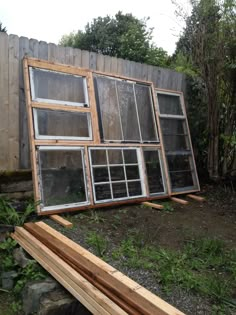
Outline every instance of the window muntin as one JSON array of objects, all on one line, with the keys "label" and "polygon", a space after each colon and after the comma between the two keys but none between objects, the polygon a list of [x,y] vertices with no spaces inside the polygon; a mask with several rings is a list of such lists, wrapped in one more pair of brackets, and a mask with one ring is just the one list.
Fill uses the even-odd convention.
[{"label": "window muntin", "polygon": [[[143,171],[141,165],[140,149],[136,148],[112,148],[90,147],[89,150],[90,162],[92,177],[92,182],[95,201],[96,203],[120,200],[131,198],[138,198],[146,195],[143,179]],[[132,152],[131,159],[127,162],[127,156],[126,152]],[[106,153],[106,161],[104,161],[104,150]],[[105,164],[99,164],[105,162]]]},{"label": "window muntin", "polygon": [[56,104],[76,106],[89,107],[88,95],[87,88],[86,78],[81,76],[48,70],[38,68],[34,68],[30,67],[30,77],[31,93],[32,101],[49,103]]},{"label": "window muntin", "polygon": [[157,91],[157,100],[160,117],[161,129],[162,131],[166,157],[167,162],[171,187],[172,192],[179,192],[188,190],[199,189],[198,181],[193,158],[190,139],[189,130],[188,132],[186,117],[181,97],[179,94]]},{"label": "window muntin", "polygon": [[88,198],[84,159],[84,149],[79,147],[55,147],[40,146],[37,151],[38,155],[38,171],[40,180],[39,184],[41,199],[41,211],[50,210],[63,208],[67,208],[89,204]]},{"label": "window muntin", "polygon": [[100,118],[100,126],[102,138],[103,141],[132,142],[146,143],[147,142],[159,142],[151,92],[151,88],[149,85],[108,77],[96,75],[94,78],[97,106]]},{"label": "window muntin", "polygon": [[158,149],[152,148],[144,148],[143,152],[146,170],[147,179],[149,190],[150,195],[161,195],[166,193],[166,179],[164,178],[162,161],[161,159],[160,152]]},{"label": "window muntin", "polygon": [[33,111],[34,120],[35,138],[38,139],[52,139],[75,140],[92,140],[91,114],[87,113],[71,111],[63,111],[48,109],[34,108]]}]

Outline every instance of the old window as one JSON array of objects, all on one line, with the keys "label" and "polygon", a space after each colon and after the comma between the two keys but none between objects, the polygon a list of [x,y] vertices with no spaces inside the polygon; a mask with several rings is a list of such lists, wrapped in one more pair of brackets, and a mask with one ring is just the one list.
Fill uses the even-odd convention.
[{"label": "old window", "polygon": [[56,207],[57,209],[88,204],[88,196],[87,192],[84,159],[84,149],[79,147],[59,147],[55,146],[51,147],[43,146],[38,147],[38,167],[41,202],[42,210],[52,210]]},{"label": "old window", "polygon": [[141,165],[140,149],[136,148],[107,148],[97,147],[95,148],[89,148],[90,156],[90,161],[92,172],[92,180],[94,195],[96,203],[103,202],[142,197],[146,194],[143,179],[143,171]]},{"label": "old window", "polygon": [[154,142],[158,142],[157,127],[153,107],[150,85],[143,84],[125,80],[121,80],[109,77],[95,75],[94,79],[96,95],[98,111],[100,115],[100,130],[103,141],[135,142],[139,143]]},{"label": "old window", "polygon": [[90,113],[85,113],[73,111],[67,111],[48,109],[34,108],[33,111],[34,117],[35,135],[36,139],[56,139],[79,140],[92,140],[92,134],[91,117]]},{"label": "old window", "polygon": [[85,77],[64,73],[36,68],[30,68],[31,90],[32,100],[36,102],[56,103],[57,104],[79,106],[88,107],[89,105],[86,80]]},{"label": "old window", "polygon": [[160,116],[161,127],[163,138],[168,168],[172,191],[177,192],[200,189],[199,187],[194,159],[192,151],[191,142],[187,124],[186,114],[185,114],[183,102],[180,94],[158,91],[157,94],[158,107]]}]

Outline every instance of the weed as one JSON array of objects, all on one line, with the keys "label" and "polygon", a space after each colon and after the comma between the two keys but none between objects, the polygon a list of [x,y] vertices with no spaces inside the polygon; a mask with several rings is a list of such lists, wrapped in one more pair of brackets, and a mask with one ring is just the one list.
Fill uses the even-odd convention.
[{"label": "weed", "polygon": [[94,223],[104,223],[105,221],[105,219],[101,217],[98,213],[99,212],[97,212],[93,210],[91,210],[90,213],[90,221]]},{"label": "weed", "polygon": [[0,243],[0,253],[1,263],[0,270],[5,271],[13,270],[16,265],[12,253],[13,249],[16,247],[17,243],[16,241],[9,237],[4,241]]},{"label": "weed", "polygon": [[163,207],[162,211],[167,212],[173,212],[174,210],[174,209],[171,203],[169,202],[163,202],[162,204],[164,208]]},{"label": "weed", "polygon": [[98,234],[96,233],[98,232],[91,231],[93,232],[89,232],[86,238],[86,242],[95,249],[97,255],[101,257],[105,257],[104,256],[107,250],[108,244],[106,239],[102,236]]},{"label": "weed", "polygon": [[122,264],[134,268],[140,268],[152,271],[158,282],[162,284],[163,289],[168,293],[173,285],[177,286],[187,291],[193,291],[212,300],[218,307],[222,309],[227,305],[236,308],[232,298],[235,282],[235,252],[226,250],[223,242],[213,239],[205,238],[194,240],[187,243],[181,251],[170,250],[158,247],[148,246],[143,243],[141,235],[130,234],[126,239],[121,242],[120,246],[113,251],[112,255],[113,259],[121,259]]},{"label": "weed", "polygon": [[3,198],[0,198],[0,223],[8,225],[16,225],[20,226],[24,224],[24,223],[31,214],[35,211],[35,207],[36,205],[32,203],[29,203],[24,212],[19,212],[14,208],[12,206],[9,201],[5,198],[1,197]]}]

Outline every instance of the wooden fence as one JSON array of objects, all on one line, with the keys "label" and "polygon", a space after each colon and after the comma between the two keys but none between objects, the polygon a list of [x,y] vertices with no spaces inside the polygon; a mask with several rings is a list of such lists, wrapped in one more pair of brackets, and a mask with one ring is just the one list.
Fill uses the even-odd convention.
[{"label": "wooden fence", "polygon": [[152,81],[156,87],[181,91],[185,91],[185,75],[171,70],[134,62],[113,57],[106,56],[92,52],[60,46],[53,44],[14,35],[9,35],[0,32],[0,170],[11,170],[26,169],[30,168],[28,133],[24,88],[22,61],[25,55],[54,62],[103,71],[109,73],[118,74],[139,79]]}]

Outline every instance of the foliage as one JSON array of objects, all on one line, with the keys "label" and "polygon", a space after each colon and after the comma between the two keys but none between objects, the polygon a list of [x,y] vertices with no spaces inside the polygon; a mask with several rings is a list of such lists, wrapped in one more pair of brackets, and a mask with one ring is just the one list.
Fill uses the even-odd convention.
[{"label": "foliage", "polygon": [[[235,82],[236,78],[236,65],[235,60],[236,38],[235,33],[236,27],[236,14],[234,4],[234,0],[192,0],[192,12],[190,16],[186,18],[186,27],[182,35],[177,44],[177,48],[172,60],[174,67],[178,70],[182,70],[193,77],[196,75],[192,71],[196,72],[203,81],[207,101],[205,107],[205,111],[207,114],[207,122],[204,134],[204,138],[207,133],[208,151],[208,170],[211,178],[218,178],[219,175],[224,175],[231,171],[236,157],[236,147],[234,144],[236,125],[235,114],[236,108],[236,104],[235,100],[236,92]],[[178,65],[183,65],[184,61],[186,66],[182,67]]]},{"label": "foliage", "polygon": [[235,265],[236,255],[235,251],[230,251],[226,249],[224,243],[219,240],[206,238],[194,239],[188,242],[181,251],[177,251],[143,244],[141,236],[129,235],[127,239],[123,240],[118,248],[113,251],[113,259],[121,259],[123,265],[133,268],[139,268],[148,270],[154,274],[166,292],[169,292],[173,286],[178,286],[187,291],[192,291],[207,297],[213,301],[218,308],[225,308],[225,305],[235,307],[233,300],[232,300],[236,277],[235,270]]},{"label": "foliage", "polygon": [[13,257],[12,253],[17,244],[16,241],[9,237],[7,239],[0,243],[0,257],[1,261],[0,270],[3,271],[9,271],[15,268],[16,264]]},{"label": "foliage", "polygon": [[106,239],[102,236],[97,233],[97,232],[92,231],[90,232],[89,232],[86,238],[86,242],[95,249],[97,255],[101,257],[105,257],[104,256],[107,250],[108,244]]},{"label": "foliage", "polygon": [[2,22],[0,22],[0,32],[5,32],[6,34],[7,30],[6,27],[3,27]]},{"label": "foliage", "polygon": [[169,202],[163,202],[162,204],[164,208],[163,209],[164,212],[173,212],[174,210],[174,209],[171,203]]},{"label": "foliage", "polygon": [[0,198],[0,224],[15,225],[21,226],[35,210],[35,204],[31,203],[29,203],[23,213],[18,211],[12,207],[11,203],[5,198],[1,197],[3,198]]},{"label": "foliage", "polygon": [[167,52],[151,43],[152,35],[152,29],[147,29],[147,18],[140,20],[135,17],[131,14],[124,14],[120,11],[113,17],[108,16],[103,17],[99,17],[93,20],[92,23],[86,25],[84,32],[80,30],[76,33],[72,33],[62,36],[60,43],[62,45],[91,51],[111,56],[127,59],[138,62],[146,63],[158,66],[168,66],[169,58]]}]

